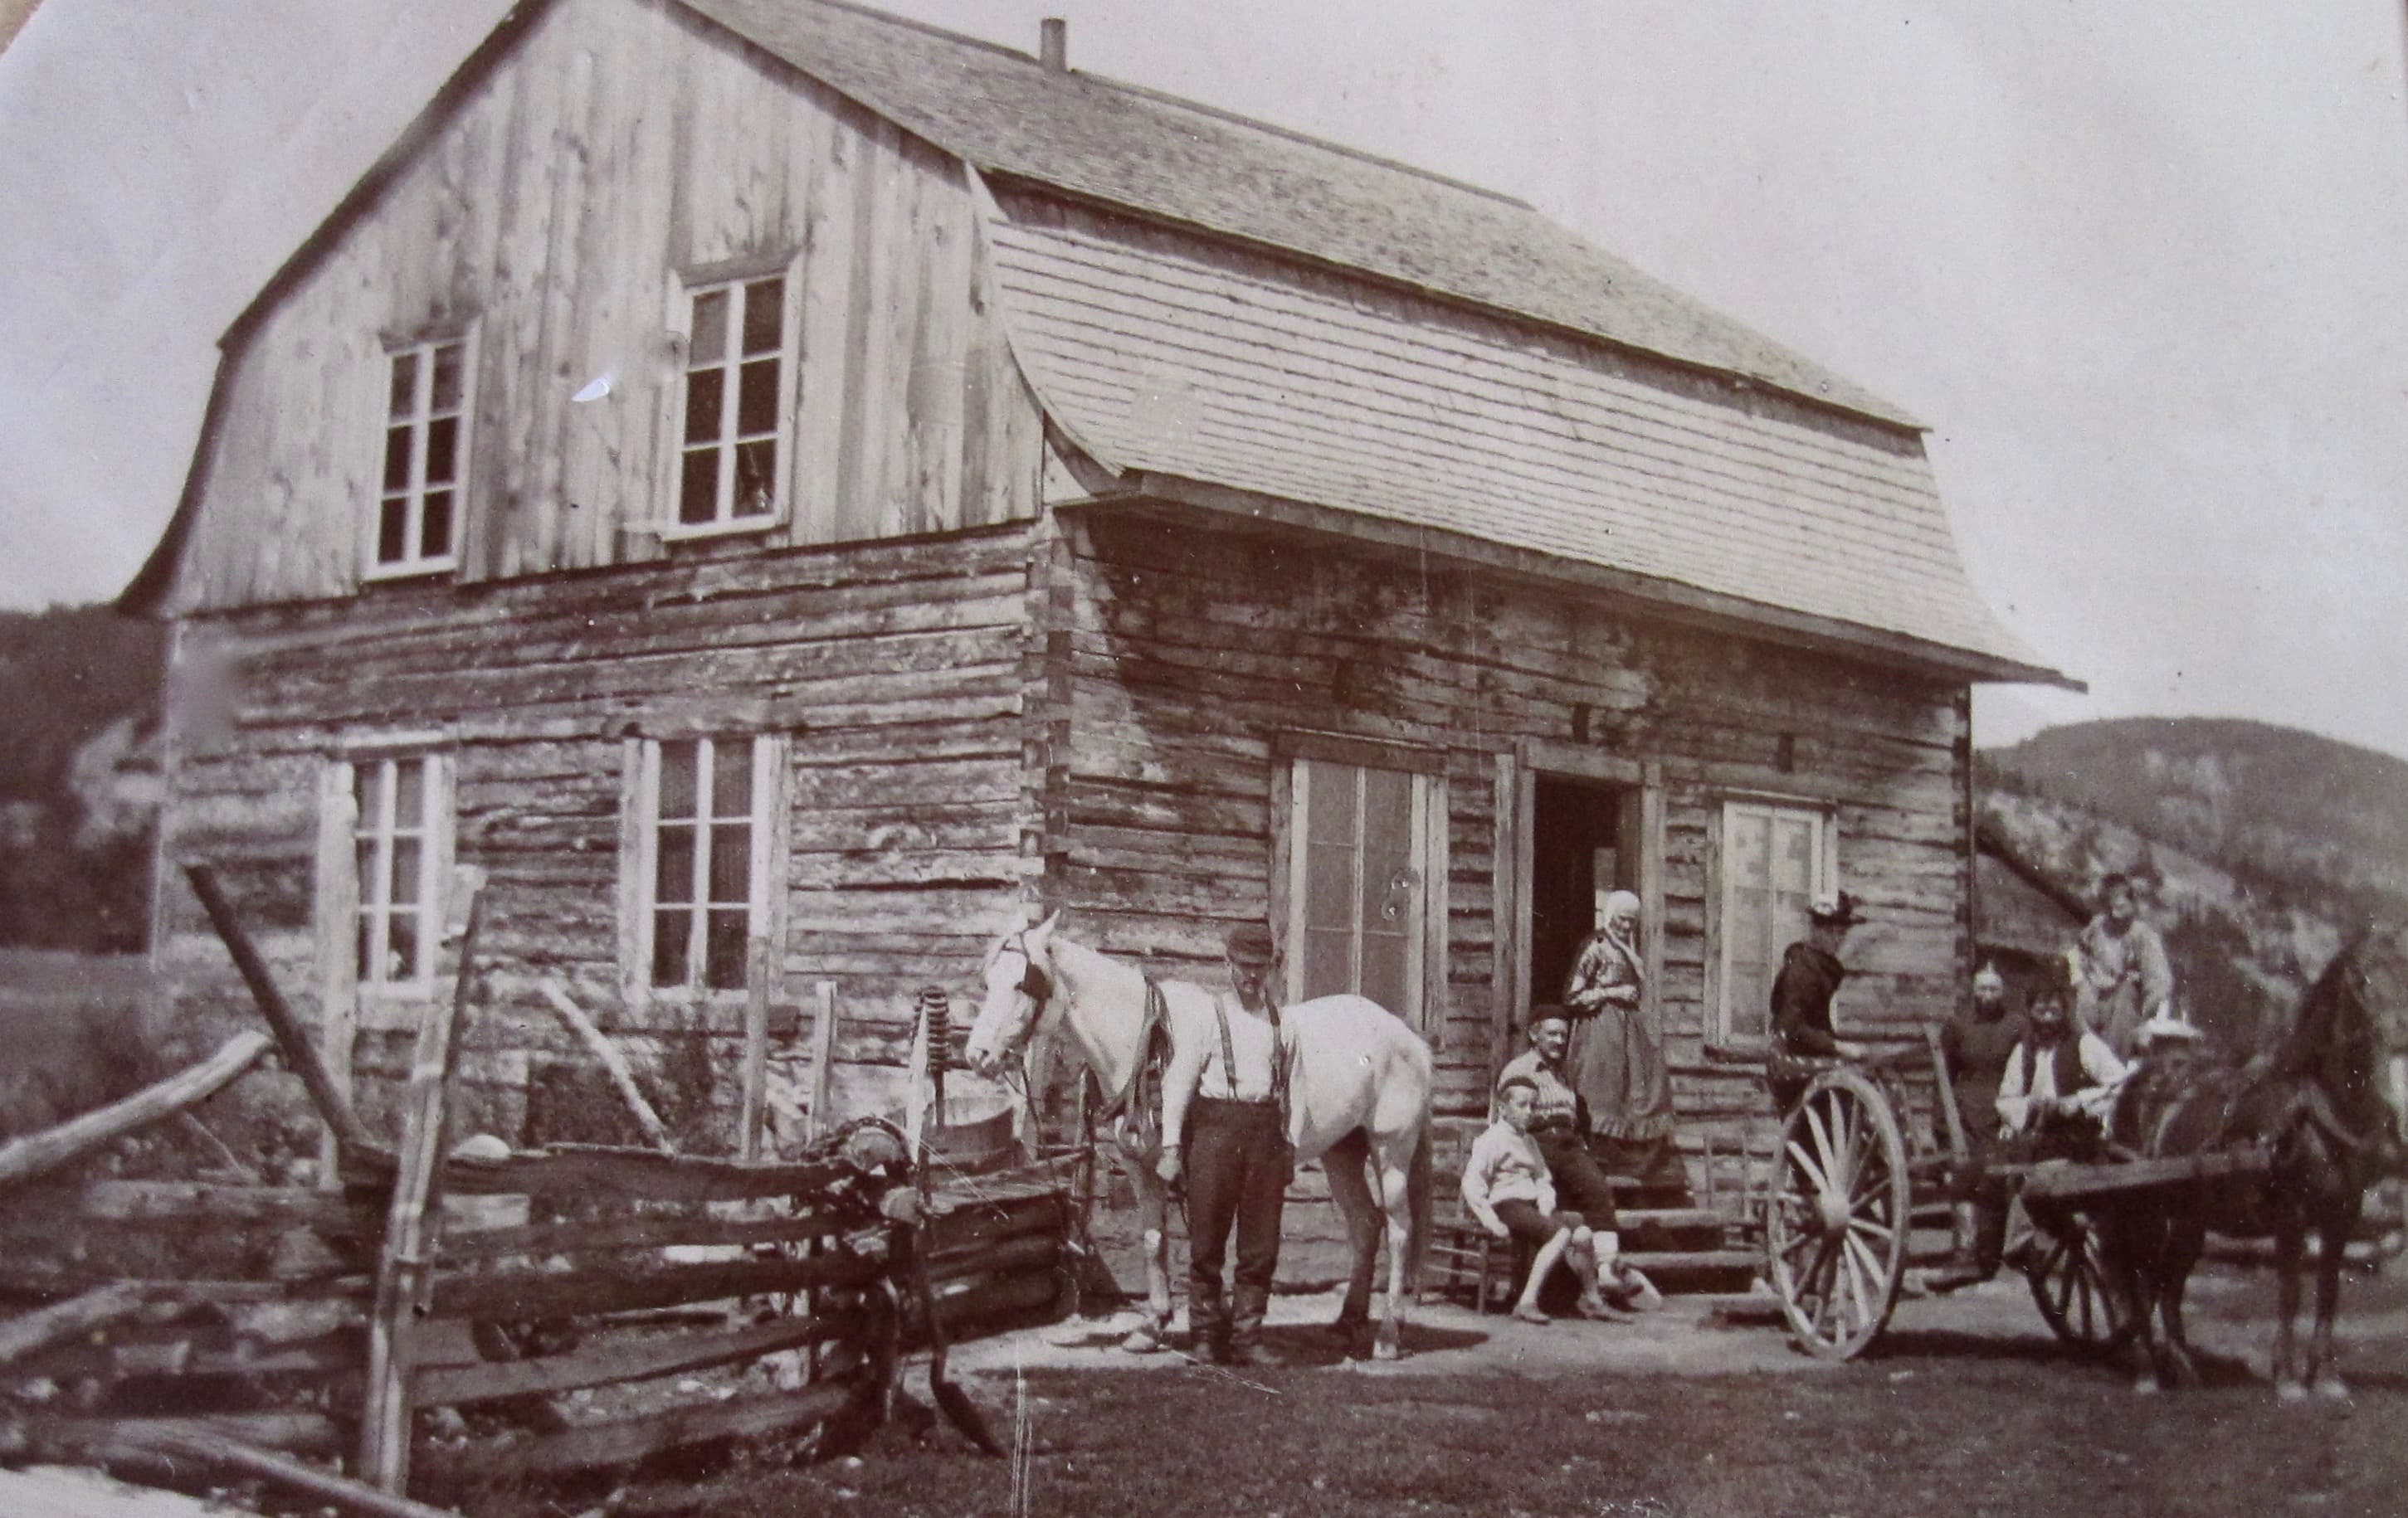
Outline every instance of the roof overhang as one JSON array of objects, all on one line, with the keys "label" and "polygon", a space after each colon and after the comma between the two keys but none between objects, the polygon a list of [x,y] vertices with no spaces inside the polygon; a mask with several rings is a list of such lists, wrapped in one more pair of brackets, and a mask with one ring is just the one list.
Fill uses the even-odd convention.
[{"label": "roof overhang", "polygon": [[2087,684],[2053,669],[1758,602],[1448,531],[1261,494],[1159,472],[1134,470],[1092,495],[1050,503],[1054,509],[1140,510],[1166,505],[1254,523],[1271,535],[1342,537],[1377,556],[1444,562],[1555,592],[1576,591],[1617,603],[1658,620],[1822,652],[1951,682],[2041,684],[2086,693]]}]

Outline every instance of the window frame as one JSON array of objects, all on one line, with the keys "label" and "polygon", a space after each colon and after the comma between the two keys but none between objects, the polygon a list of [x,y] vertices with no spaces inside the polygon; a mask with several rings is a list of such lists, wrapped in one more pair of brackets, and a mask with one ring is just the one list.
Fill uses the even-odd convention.
[{"label": "window frame", "polygon": [[[331,1003],[421,1002],[434,996],[442,978],[444,936],[450,911],[449,893],[456,849],[455,766],[448,742],[438,735],[391,736],[348,744],[326,763],[322,802],[318,904],[324,968],[321,990]],[[421,790],[423,808],[418,887],[419,945],[411,974],[398,978],[365,978],[361,973],[359,939],[363,917],[373,910],[390,920],[390,900],[374,900],[359,870],[358,849],[364,838],[379,838],[377,878],[389,883],[392,829],[362,833],[373,822],[389,823],[394,795],[393,766],[423,764]],[[385,771],[384,818],[363,818],[358,804],[362,769],[372,765]]]},{"label": "window frame", "polygon": [[[790,522],[794,511],[796,418],[799,391],[799,258],[788,255],[771,259],[743,260],[688,270],[673,282],[668,325],[673,339],[674,382],[668,386],[658,509],[653,525],[663,542],[672,543],[776,530]],[[687,522],[682,517],[684,467],[689,452],[687,414],[695,367],[692,355],[696,301],[714,292],[744,291],[772,279],[782,281],[780,294],[776,425],[769,432],[748,438],[735,431],[740,408],[740,382],[722,387],[720,436],[710,446],[722,451],[710,521]],[[767,511],[742,515],[733,513],[735,455],[738,443],[765,438],[772,445],[771,496]],[[737,374],[746,354],[733,351],[716,365],[723,373]],[[731,344],[739,341],[743,315],[731,312]]]},{"label": "window frame", "polygon": [[[475,323],[387,337],[380,347],[383,364],[377,459],[362,540],[363,580],[370,582],[414,579],[458,572],[469,498],[478,350]],[[405,356],[416,359],[412,409],[408,418],[411,437],[408,484],[400,498],[405,502],[404,557],[387,562],[380,554],[386,505],[392,497],[385,481],[385,460],[396,419],[392,408],[394,368]],[[432,556],[421,552],[428,484],[425,476],[430,436],[436,422],[455,420],[450,518],[446,551]],[[455,347],[460,351],[460,394],[455,407],[438,415],[433,405],[436,357],[441,350]]]},{"label": "window frame", "polygon": [[1730,844],[1734,818],[1744,811],[1789,817],[1812,823],[1814,832],[1807,895],[1810,900],[1829,895],[1839,878],[1838,852],[1839,817],[1837,806],[1829,800],[1783,794],[1726,792],[1716,795],[1711,818],[1710,869],[1706,897],[1708,935],[1705,1042],[1711,1052],[1742,1055],[1756,1055],[1770,1048],[1770,1004],[1759,1012],[1768,1024],[1762,1032],[1739,1031],[1734,1022],[1732,953],[1734,943],[1731,894],[1739,886],[1730,867]]},{"label": "window frame", "polygon": [[[1288,1001],[1304,999],[1308,909],[1311,873],[1309,822],[1312,800],[1311,765],[1317,763],[1404,775],[1410,784],[1408,852],[1417,879],[1411,911],[1416,920],[1406,937],[1406,1006],[1388,1009],[1433,1041],[1446,1016],[1449,797],[1442,754],[1309,734],[1281,733],[1275,741],[1273,919],[1282,925],[1282,991]],[[1350,950],[1359,984],[1362,936],[1358,921]],[[1351,895],[1359,902],[1362,890],[1359,862]],[[1362,837],[1359,781],[1355,838]]]},{"label": "window frame", "polygon": [[[624,785],[621,873],[621,981],[630,1002],[742,999],[750,994],[749,942],[754,937],[767,938],[773,947],[783,942],[784,892],[777,889],[787,851],[785,792],[788,743],[782,733],[711,730],[627,738],[623,748]],[[692,912],[686,980],[675,985],[655,984],[652,978],[658,913],[657,875],[662,821],[659,810],[663,747],[676,742],[718,745],[736,742],[752,744],[746,961],[740,983],[731,988],[708,986],[708,901],[709,845],[695,849],[692,877],[697,883],[697,899],[671,905]],[[696,813],[709,809],[708,783],[697,784]],[[697,752],[697,778],[710,772]],[[708,838],[708,825],[697,827],[697,839]]]}]

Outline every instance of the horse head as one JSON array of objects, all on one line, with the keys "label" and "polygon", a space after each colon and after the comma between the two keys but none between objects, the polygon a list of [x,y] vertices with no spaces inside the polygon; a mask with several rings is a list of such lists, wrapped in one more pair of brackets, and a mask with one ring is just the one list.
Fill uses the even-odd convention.
[{"label": "horse head", "polygon": [[993,1077],[1008,1057],[1025,1047],[1054,1004],[1055,979],[1051,955],[1053,938],[1059,918],[1058,911],[1038,924],[1004,934],[988,951],[982,967],[984,988],[982,1004],[967,1044],[966,1056],[972,1068],[982,1076]]}]

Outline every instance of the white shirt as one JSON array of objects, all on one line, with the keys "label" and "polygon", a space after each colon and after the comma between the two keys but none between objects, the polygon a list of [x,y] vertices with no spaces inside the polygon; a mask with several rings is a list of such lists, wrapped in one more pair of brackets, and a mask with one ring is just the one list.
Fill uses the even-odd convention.
[{"label": "white shirt", "polygon": [[[2041,1049],[2026,1041],[2010,1055],[1996,1102],[2002,1137],[2019,1136],[2029,1126],[2035,1103],[2057,1101],[2054,1048]],[[2086,1031],[2078,1034],[2077,1056],[2084,1076],[2091,1084],[2070,1097],[2079,1109],[2104,1121],[2127,1069],[2102,1038]]]},{"label": "white shirt", "polygon": [[1475,1138],[1468,1156],[1460,1188],[1463,1200],[1475,1218],[1492,1234],[1499,1232],[1500,1224],[1494,1210],[1495,1203],[1515,1199],[1531,1201],[1542,1214],[1555,1212],[1556,1197],[1548,1168],[1533,1139],[1500,1118]]}]

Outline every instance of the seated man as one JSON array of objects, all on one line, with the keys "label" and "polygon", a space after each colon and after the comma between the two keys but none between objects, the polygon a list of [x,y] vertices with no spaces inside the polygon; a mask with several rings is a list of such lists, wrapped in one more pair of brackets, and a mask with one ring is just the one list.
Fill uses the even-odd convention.
[{"label": "seated man", "polygon": [[1620,1305],[1654,1306],[1661,1296],[1641,1273],[1619,1261],[1618,1221],[1611,1181],[1589,1149],[1590,1124],[1585,1102],[1568,1082],[1565,1062],[1570,1045],[1571,1020],[1567,1009],[1550,1003],[1533,1008],[1526,1025],[1530,1047],[1506,1064],[1498,1077],[1499,1108],[1505,1082],[1524,1080],[1533,1086],[1536,1100],[1527,1134],[1545,1162],[1562,1206],[1581,1216],[1590,1232],[1597,1261],[1597,1277],[1608,1297]]},{"label": "seated man", "polygon": [[2032,1160],[2087,1157],[2096,1151],[2115,1090],[2127,1068],[2100,1036],[2072,1025],[2070,980],[2060,972],[2046,976],[2033,991],[2027,1036],[2007,1060],[1995,1104],[2000,1137],[2011,1152],[2007,1157]]},{"label": "seated man", "polygon": [[[2089,1159],[2102,1151],[2108,1118],[2127,1069],[2100,1037],[2073,1025],[2071,977],[2061,963],[2051,960],[2048,973],[2034,989],[2028,1010],[2028,1035],[2009,1058],[1996,1103],[2001,1144],[1996,1158],[2011,1162],[2042,1162]],[[2031,1225],[2018,1199],[2011,1208],[2003,1262],[2020,1267],[2028,1261],[2032,1242]]]},{"label": "seated man", "polygon": [[1941,1045],[1947,1063],[1952,1095],[1967,1153],[1965,1162],[1950,1179],[1957,1213],[1958,1254],[1925,1283],[1933,1290],[1946,1291],[1991,1279],[2000,1265],[2008,1210],[2005,1182],[1986,1173],[1998,1149],[1997,1101],[2008,1063],[2028,1034],[2026,1019],[2011,1010],[2004,979],[1994,964],[1985,964],[1972,979],[1971,1006],[1942,1029]]},{"label": "seated man", "polygon": [[1836,1038],[1831,1004],[1847,973],[1838,954],[1851,926],[1860,921],[1854,899],[1843,890],[1833,897],[1814,902],[1810,909],[1808,938],[1788,945],[1770,993],[1770,1014],[1773,1043],[1767,1079],[1778,1110],[1785,1113],[1795,1105],[1812,1081],[1811,1067],[1799,1062],[1807,1060],[1864,1057],[1863,1046]]},{"label": "seated man", "polygon": [[1529,1078],[1516,1076],[1501,1081],[1498,1094],[1498,1117],[1471,1145],[1460,1184],[1462,1198],[1474,1219],[1495,1239],[1515,1238],[1536,1250],[1512,1316],[1526,1323],[1544,1324],[1551,1320],[1538,1304],[1541,1284],[1558,1262],[1570,1257],[1583,1285],[1578,1310],[1584,1317],[1608,1318],[1614,1314],[1602,1298],[1594,1257],[1592,1231],[1580,1214],[1556,1210],[1556,1196],[1544,1160],[1527,1133],[1537,1106],[1538,1087]]}]

